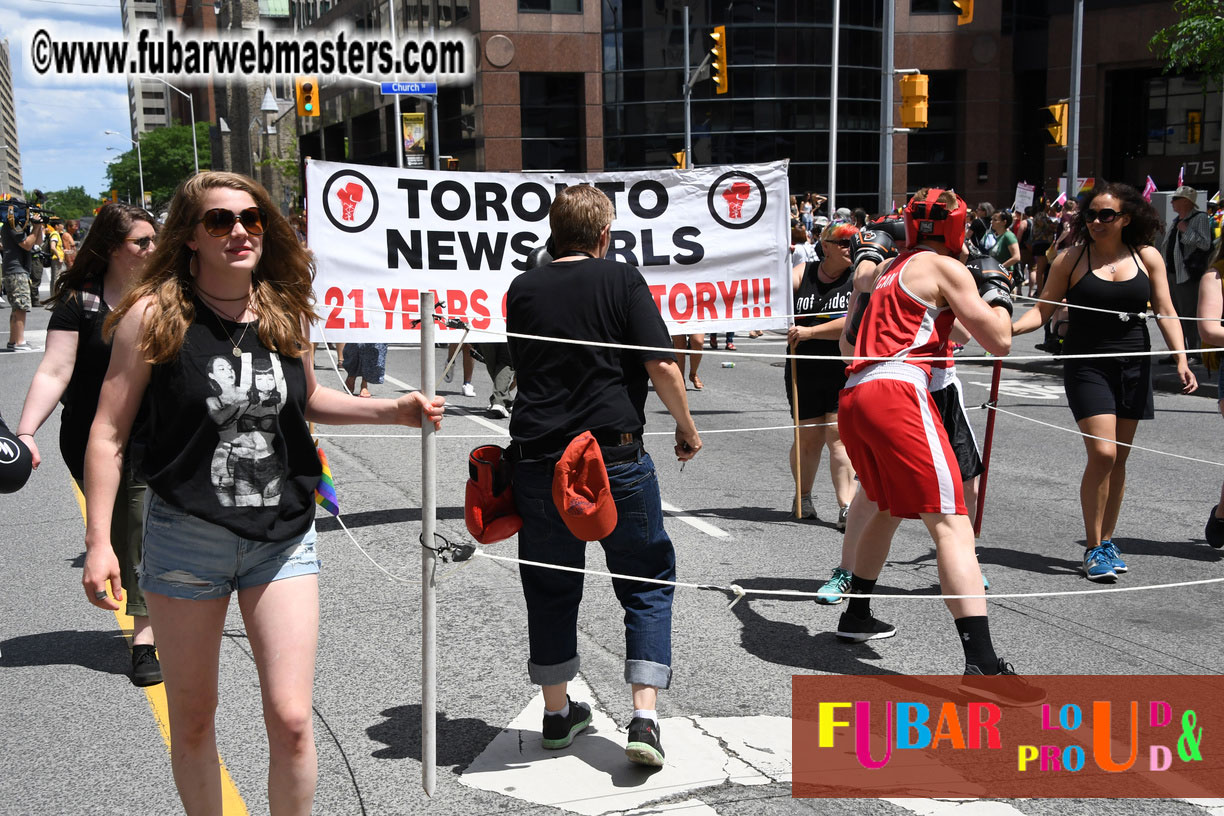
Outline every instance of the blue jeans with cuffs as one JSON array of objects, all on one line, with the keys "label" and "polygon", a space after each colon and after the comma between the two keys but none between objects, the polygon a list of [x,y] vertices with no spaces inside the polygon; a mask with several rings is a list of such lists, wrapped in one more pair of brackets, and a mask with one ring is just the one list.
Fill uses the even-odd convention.
[{"label": "blue jeans with cuffs", "polygon": [[[651,457],[639,448],[632,458],[606,465],[618,516],[616,529],[602,542],[609,572],[662,580],[675,580],[675,550],[664,529],[659,487]],[[519,567],[527,609],[530,657],[527,670],[533,684],[556,685],[574,679],[581,665],[577,650],[577,620],[585,575],[524,565]],[[674,587],[613,578],[613,589],[624,610],[626,653],[624,676],[626,682],[668,689],[671,678],[671,622]],[[586,542],[575,537],[566,526],[552,500],[553,461],[526,461],[516,463],[514,477],[515,502],[524,524],[519,534],[519,558],[577,568],[584,567]]]}]

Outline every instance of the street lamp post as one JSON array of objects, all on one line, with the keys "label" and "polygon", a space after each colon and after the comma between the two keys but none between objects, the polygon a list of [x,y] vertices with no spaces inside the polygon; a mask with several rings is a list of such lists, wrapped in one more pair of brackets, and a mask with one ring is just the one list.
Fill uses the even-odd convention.
[{"label": "street lamp post", "polygon": [[147,77],[163,84],[188,99],[190,114],[195,174],[199,173],[198,153],[196,131],[195,127],[196,123],[194,111],[194,100],[193,96],[183,91],[165,80],[158,77]]},{"label": "street lamp post", "polygon": [[[138,171],[140,186],[140,207],[145,208],[145,192],[143,176],[141,149],[139,140],[128,137],[131,142],[135,145],[138,159]],[[103,133],[107,135],[124,136],[120,133],[112,130],[107,130]],[[107,149],[115,149],[112,146]]]}]

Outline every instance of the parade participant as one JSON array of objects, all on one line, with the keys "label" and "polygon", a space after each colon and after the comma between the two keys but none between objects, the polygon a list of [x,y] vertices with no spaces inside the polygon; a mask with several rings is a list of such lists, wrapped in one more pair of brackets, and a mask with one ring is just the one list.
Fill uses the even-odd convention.
[{"label": "parade participant", "polygon": [[1196,349],[1200,346],[1198,326],[1190,317],[1196,313],[1200,279],[1208,267],[1208,260],[1212,247],[1212,221],[1209,215],[1197,207],[1197,193],[1191,186],[1179,186],[1173,194],[1169,205],[1177,215],[1168,226],[1161,251],[1167,273],[1171,300],[1179,315],[1186,315],[1181,324],[1186,349]]},{"label": "parade participant", "polygon": [[42,242],[44,229],[39,213],[29,213],[29,224],[19,228],[11,216],[13,210],[9,209],[10,217],[5,219],[0,228],[0,263],[2,267],[3,293],[11,307],[7,351],[23,352],[36,350],[25,338],[26,316],[37,300],[38,294],[32,284],[32,250]]},{"label": "parade participant", "polygon": [[[792,416],[798,424],[814,426],[798,428],[798,446],[792,444],[789,457],[792,476],[799,484],[798,506],[793,508],[793,514],[805,519],[818,518],[811,493],[823,450],[829,450],[829,468],[838,508],[837,528],[844,531],[846,514],[855,492],[854,472],[837,431],[838,394],[845,385],[845,363],[839,359],[799,359],[784,368],[784,385]],[[823,260],[797,264],[792,270],[793,307],[796,318],[788,333],[788,344],[793,354],[836,357],[840,352],[837,338],[841,336],[852,288],[851,245],[859,230],[854,224],[834,222],[823,230],[820,239],[823,250]]]},{"label": "parade participant", "polygon": [[1130,185],[1115,183],[1094,188],[1075,228],[1086,239],[1082,246],[1063,251],[1053,263],[1041,297],[1042,301],[1013,324],[1014,335],[1038,329],[1064,297],[1071,308],[1064,350],[1068,354],[1102,354],[1100,358],[1064,360],[1063,367],[1064,386],[1073,415],[1084,439],[1088,459],[1079,489],[1087,546],[1083,559],[1085,576],[1094,582],[1112,582],[1128,568],[1113,540],[1125,489],[1126,463],[1139,421],[1154,418],[1151,356],[1126,356],[1150,350],[1150,337],[1144,316],[1149,302],[1157,314],[1171,317],[1158,321],[1168,347],[1174,352],[1183,393],[1193,392],[1198,386],[1185,358],[1182,331],[1174,310],[1161,254],[1152,244],[1160,227],[1154,208]]},{"label": "parade participant", "polygon": [[[965,203],[955,195],[939,189],[920,190],[906,207],[907,251],[882,266],[860,326],[846,390],[842,393],[840,421],[844,443],[866,494],[877,509],[863,526],[850,585],[851,594],[870,595],[884,563],[893,533],[903,518],[922,518],[935,544],[942,592],[949,595],[983,595],[984,587],[973,547],[973,533],[959,480],[952,477],[958,466],[929,390],[931,359],[947,347],[954,320],[959,319],[970,334],[989,352],[1003,356],[1010,350],[1010,282],[1006,276],[986,271],[978,282],[958,259],[964,239]],[[1045,695],[1014,676],[1006,686],[980,686],[972,677],[998,674],[1015,675],[1010,665],[996,655],[989,630],[985,601],[981,597],[946,599],[964,651],[966,686],[979,694],[1013,704],[1032,704]],[[851,598],[835,632],[840,639],[858,642],[894,636],[896,628],[872,616],[869,598]]]},{"label": "parade participant", "polygon": [[[221,813],[222,790],[215,731],[220,644],[230,596],[235,590],[259,676],[270,755],[268,793],[271,813],[309,814],[318,773],[312,727],[312,691],[319,616],[313,492],[322,471],[306,422],[418,425],[442,420],[442,400],[411,393],[394,400],[361,399],[317,385],[306,326],[314,319],[310,257],[260,184],[234,173],[204,172],[185,181],[174,194],[160,241],[140,277],[106,321],[114,346],[85,457],[87,528],[83,586],[90,604],[113,610],[122,593],[118,565],[109,542],[112,508],[121,475],[121,455],[142,398],[148,414],[137,441],[143,444],[141,468],[149,487],[143,557],[139,578],[159,641],[169,715],[172,770],[186,812]],[[223,464],[232,469],[234,501],[216,487],[213,469],[224,446]],[[223,441],[213,406],[234,416],[236,439]]]},{"label": "parade participant", "polygon": [[[581,568],[585,562],[586,532],[578,538],[555,503],[558,477],[564,485],[568,468],[558,469],[558,461],[568,461],[574,440],[589,431],[603,460],[608,488],[615,505],[615,527],[599,537],[611,573],[675,580],[675,552],[663,525],[661,499],[653,462],[642,444],[648,381],[676,421],[675,454],[681,462],[692,458],[703,445],[688,408],[683,377],[670,352],[629,350],[521,339],[513,335],[530,335],[659,348],[669,346],[667,330],[641,273],[633,266],[606,260],[614,212],[610,200],[593,186],[576,185],[558,192],[549,215],[557,261],[518,275],[508,288],[507,324],[519,388],[510,425],[516,507],[524,522],[518,538],[521,559]],[[564,748],[592,721],[590,706],[568,699],[567,684],[578,674],[577,615],[583,589],[583,575],[525,565],[520,570],[527,610],[530,680],[543,688],[543,748]],[[625,681],[631,685],[634,713],[629,726],[626,754],[633,763],[660,766],[664,760],[656,710],[657,691],[671,685],[672,586],[613,579],[613,588],[625,612]],[[565,292],[566,310],[556,309],[558,292]]]},{"label": "parade participant", "polygon": [[702,334],[686,334],[676,335],[671,338],[673,347],[679,352],[676,356],[679,369],[683,379],[686,361],[688,361],[689,377],[694,389],[700,391],[704,389],[703,382],[698,375],[697,371],[703,357],[703,351],[706,335]]},{"label": "parade participant", "polygon": [[1017,238],[1010,228],[1013,220],[1011,215],[1005,210],[1001,210],[993,214],[990,224],[992,233],[995,239],[989,255],[1013,276],[1014,289],[1019,290],[1020,279],[1017,275],[1020,269],[1021,257],[1019,243]]},{"label": "parade participant", "polygon": [[[141,271],[155,244],[155,225],[152,216],[138,208],[110,202],[101,208],[76,263],[57,279],[52,296],[54,311],[48,324],[46,351],[30,385],[18,430],[31,449],[35,469],[41,463],[41,454],[33,438],[59,402],[63,401],[59,438],[60,453],[79,489],[84,491],[84,461],[87,442],[112,349],[102,336],[103,321]],[[135,477],[132,459],[126,455],[113,509],[110,543],[118,560],[121,584],[126,595],[126,614],[132,616],[132,682],[139,687],[162,683],[162,673],[157,657],[145,599],[137,583],[137,568],[141,559],[145,484]]]},{"label": "parade participant", "polygon": [[[1222,291],[1222,276],[1224,272],[1224,260],[1221,256],[1224,242],[1217,241],[1208,269],[1201,278],[1198,302],[1199,331],[1203,342],[1219,348],[1224,347],[1224,295]],[[1205,538],[1212,548],[1224,548],[1224,487],[1222,487],[1220,500],[1210,513],[1205,529]],[[1224,366],[1220,366],[1218,373],[1217,402],[1218,409],[1224,415]]]}]

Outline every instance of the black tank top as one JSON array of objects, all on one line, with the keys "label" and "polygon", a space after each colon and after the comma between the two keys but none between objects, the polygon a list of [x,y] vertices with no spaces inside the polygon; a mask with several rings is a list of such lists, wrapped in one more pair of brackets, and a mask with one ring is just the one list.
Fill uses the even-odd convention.
[{"label": "black tank top", "polygon": [[[817,314],[821,316],[796,318],[795,323],[800,326],[816,326],[838,319],[848,308],[853,285],[852,268],[848,267],[841,276],[828,284],[819,279],[818,269],[821,262],[808,262],[805,268],[799,288],[794,294],[794,314],[799,315]],[[817,355],[840,355],[840,349],[837,339],[825,340],[816,339],[799,343],[795,353]],[[834,369],[840,372],[846,366],[843,360],[798,360],[799,366],[812,365]]]},{"label": "black tank top", "polygon": [[[304,417],[306,393],[303,359],[280,355],[262,346],[257,335],[258,323],[240,324],[220,318],[197,298],[195,320],[187,329],[181,352],[173,362],[154,365],[145,398],[149,417],[143,428],[141,471],[150,488],[163,500],[193,516],[219,525],[245,538],[261,541],[285,541],[307,532],[314,517],[313,493],[322,469]],[[237,342],[242,355],[232,354]]]},{"label": "black tank top", "polygon": [[[1133,248],[1130,250],[1138,271],[1133,278],[1122,281],[1107,281],[1093,274],[1090,247],[1085,244],[1084,251],[1088,260],[1088,270],[1067,293],[1066,300],[1071,306],[1065,347],[1066,353],[1133,352],[1150,350],[1150,338],[1144,314],[1151,296],[1150,281]],[[1107,309],[1111,312],[1090,311],[1075,306],[1088,306],[1097,309]],[[1116,313],[1131,315],[1123,321]]]}]

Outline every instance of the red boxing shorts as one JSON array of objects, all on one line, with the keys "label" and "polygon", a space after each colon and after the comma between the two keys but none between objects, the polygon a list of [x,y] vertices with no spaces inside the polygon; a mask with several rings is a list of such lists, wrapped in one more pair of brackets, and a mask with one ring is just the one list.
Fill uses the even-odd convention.
[{"label": "red boxing shorts", "polygon": [[909,380],[879,378],[864,381],[840,393],[838,421],[840,436],[866,495],[882,509],[899,518],[917,518],[924,513],[967,515],[957,459],[951,447],[937,407],[925,386]]}]

